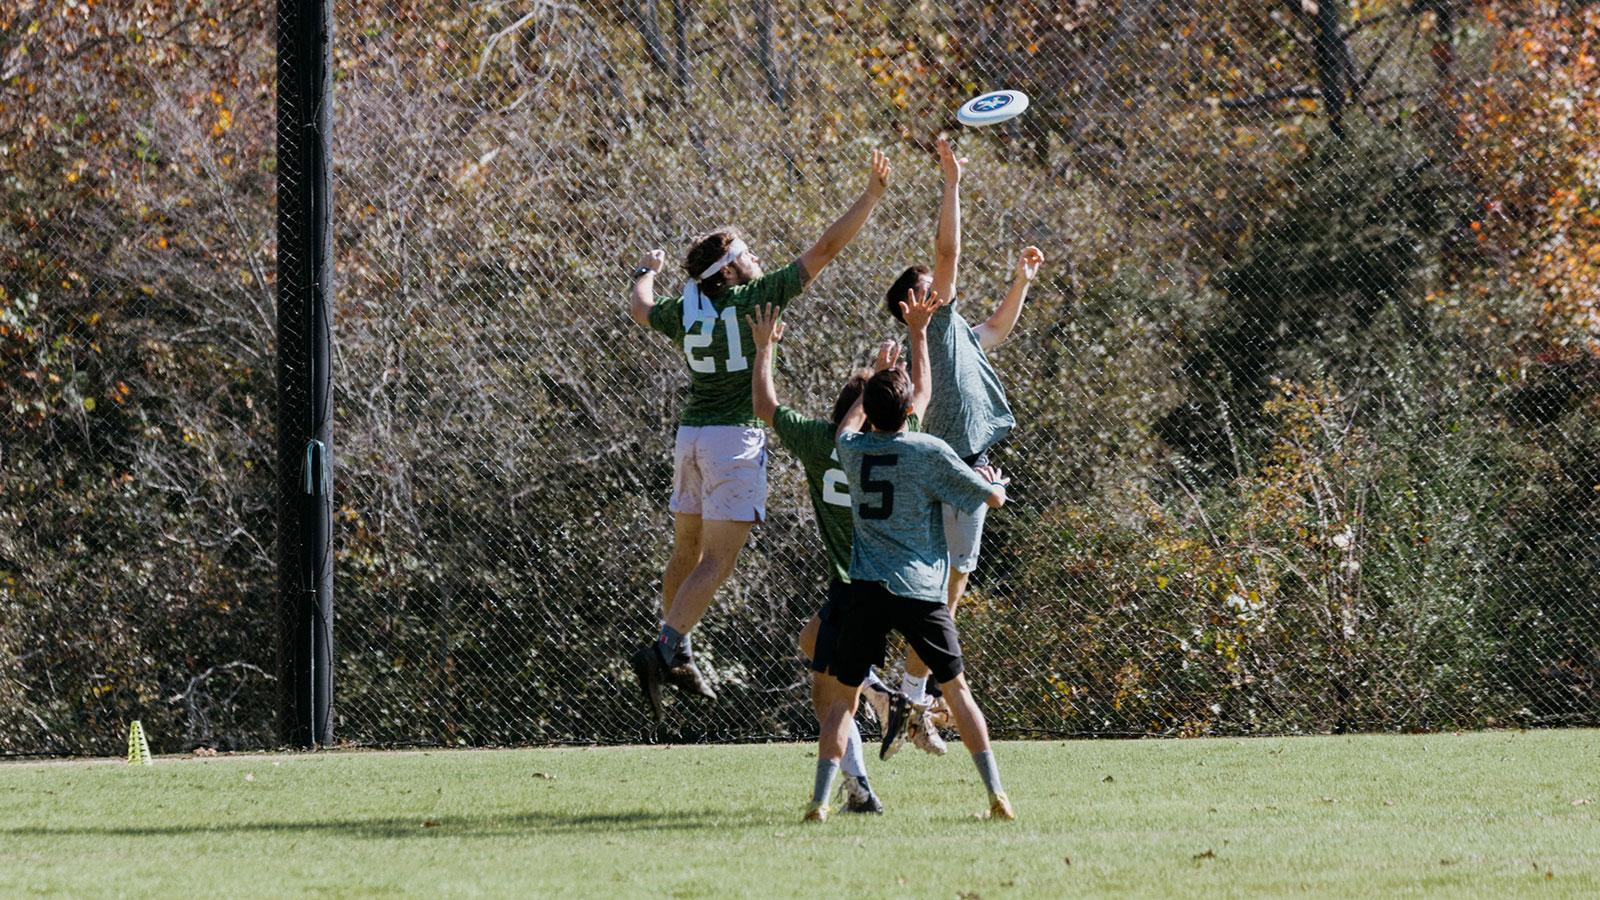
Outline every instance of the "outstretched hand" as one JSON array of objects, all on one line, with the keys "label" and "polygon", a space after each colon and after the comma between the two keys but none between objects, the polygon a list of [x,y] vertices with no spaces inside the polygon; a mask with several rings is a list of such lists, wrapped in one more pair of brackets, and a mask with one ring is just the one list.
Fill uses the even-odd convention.
[{"label": "outstretched hand", "polygon": [[956,158],[950,143],[946,136],[942,135],[936,140],[936,145],[945,183],[951,185],[959,183],[961,176],[968,161],[966,157]]},{"label": "outstretched hand", "polygon": [[893,367],[897,364],[900,354],[900,345],[892,339],[886,339],[880,343],[876,354],[873,366],[874,372],[881,372]]},{"label": "outstretched hand", "polygon": [[908,328],[914,331],[922,331],[926,329],[933,315],[944,303],[935,290],[930,290],[919,300],[914,290],[908,290],[906,300],[899,303],[900,314]]},{"label": "outstretched hand", "polygon": [[868,183],[865,193],[873,198],[880,198],[885,194],[892,169],[887,156],[880,149],[874,149],[871,158]]},{"label": "outstretched hand", "polygon": [[755,343],[759,347],[771,346],[782,340],[784,325],[781,320],[782,309],[774,304],[753,307],[749,320]]},{"label": "outstretched hand", "polygon": [[1030,245],[1022,249],[1019,255],[1014,276],[1028,282],[1032,282],[1037,276],[1039,270],[1044,261],[1044,256],[1041,250],[1035,246]]},{"label": "outstretched hand", "polygon": [[980,476],[984,478],[992,484],[1003,488],[1009,485],[1010,481],[1009,477],[1004,476],[1001,470],[998,466],[978,466],[974,471]]}]

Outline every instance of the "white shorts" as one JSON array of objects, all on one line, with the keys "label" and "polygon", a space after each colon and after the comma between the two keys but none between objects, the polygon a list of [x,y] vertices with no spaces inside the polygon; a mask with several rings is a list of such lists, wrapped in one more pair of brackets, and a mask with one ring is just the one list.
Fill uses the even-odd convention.
[{"label": "white shorts", "polygon": [[674,488],[669,507],[672,512],[723,521],[756,522],[764,520],[767,491],[766,458],[766,432],[762,427],[736,426],[680,426],[677,431],[674,452]]},{"label": "white shorts", "polygon": [[983,529],[989,507],[986,503],[973,513],[964,513],[947,504],[942,504],[943,524],[949,562],[952,571],[969,574],[975,570],[979,557]]}]

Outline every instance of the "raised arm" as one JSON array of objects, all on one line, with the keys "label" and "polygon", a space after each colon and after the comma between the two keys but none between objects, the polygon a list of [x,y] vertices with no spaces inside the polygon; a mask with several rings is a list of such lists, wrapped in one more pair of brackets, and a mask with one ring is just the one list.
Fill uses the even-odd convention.
[{"label": "raised arm", "polygon": [[632,319],[641,326],[650,327],[649,315],[655,304],[654,295],[654,279],[665,265],[665,255],[662,250],[656,249],[647,252],[637,264],[635,277],[631,289],[629,313]]},{"label": "raised arm", "polygon": [[752,401],[754,414],[769,426],[773,426],[778,404],[778,399],[773,378],[773,361],[775,345],[782,339],[784,324],[780,321],[781,309],[772,303],[753,309],[749,320],[756,347],[752,385]]},{"label": "raised arm", "polygon": [[900,312],[909,332],[911,375],[913,389],[912,412],[920,418],[924,416],[931,399],[931,377],[927,333],[928,325],[935,311],[943,304],[937,291],[931,289],[921,301],[917,300],[914,291],[908,291],[906,300],[900,303]]},{"label": "raised arm", "polygon": [[873,151],[867,186],[861,195],[849,209],[823,233],[816,243],[798,258],[806,278],[813,279],[856,235],[885,193],[891,169],[887,158],[880,150]]},{"label": "raised arm", "polygon": [[1029,246],[1020,251],[1012,283],[1005,298],[988,319],[973,329],[985,350],[991,349],[1004,341],[1012,331],[1021,313],[1028,290],[1044,260],[1043,254],[1037,247]]},{"label": "raised arm", "polygon": [[856,399],[853,404],[841,420],[835,433],[836,437],[847,432],[861,432],[866,422],[866,415],[864,409],[864,390]]},{"label": "raised arm", "polygon": [[941,135],[937,142],[938,153],[944,178],[939,220],[936,235],[935,260],[932,287],[940,296],[953,299],[955,295],[957,269],[960,252],[961,223],[959,193],[959,183],[967,158],[956,158],[947,139]]}]

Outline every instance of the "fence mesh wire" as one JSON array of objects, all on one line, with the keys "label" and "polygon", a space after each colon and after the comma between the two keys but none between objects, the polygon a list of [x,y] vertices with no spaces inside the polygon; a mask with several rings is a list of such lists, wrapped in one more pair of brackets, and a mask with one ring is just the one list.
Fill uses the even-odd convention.
[{"label": "fence mesh wire", "polygon": [[[671,440],[687,376],[679,349],[628,320],[627,277],[640,251],[661,246],[676,263],[697,231],[734,224],[771,265],[796,257],[859,192],[871,148],[886,148],[895,166],[889,193],[859,237],[792,307],[777,378],[784,401],[820,417],[871,344],[896,332],[879,299],[902,266],[930,260],[940,181],[930,142],[948,129],[966,157],[962,304],[975,322],[1001,297],[1019,247],[1036,243],[1048,258],[1015,333],[990,355],[1019,418],[996,460],[1016,477],[1013,502],[990,518],[981,565],[958,615],[976,692],[996,733],[1182,735],[1600,723],[1600,144],[1600,11],[1558,0],[921,2],[339,0],[335,7],[336,734],[367,745],[621,742],[653,736],[624,659],[654,633],[670,526]],[[141,717],[159,749],[266,746],[273,736],[273,18],[270,3],[174,0],[128,5],[20,2],[0,19],[0,753],[115,752],[126,720]],[[774,443],[768,513],[695,636],[720,700],[673,704],[659,737],[675,740],[789,739],[813,733],[795,633],[824,597],[825,566],[797,462]],[[976,90],[1003,85],[1032,95],[1027,115],[990,129],[959,129],[951,111]]]}]

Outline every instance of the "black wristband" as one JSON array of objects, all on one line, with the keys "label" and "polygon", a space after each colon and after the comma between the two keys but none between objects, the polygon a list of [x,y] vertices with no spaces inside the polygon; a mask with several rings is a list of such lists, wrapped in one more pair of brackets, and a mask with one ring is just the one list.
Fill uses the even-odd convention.
[{"label": "black wristband", "polygon": [[641,277],[647,273],[654,274],[655,270],[649,267],[641,266],[635,269],[633,273],[632,280],[636,281]]}]

